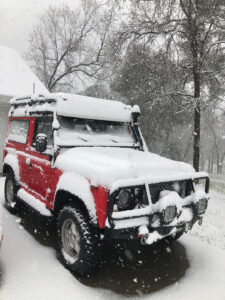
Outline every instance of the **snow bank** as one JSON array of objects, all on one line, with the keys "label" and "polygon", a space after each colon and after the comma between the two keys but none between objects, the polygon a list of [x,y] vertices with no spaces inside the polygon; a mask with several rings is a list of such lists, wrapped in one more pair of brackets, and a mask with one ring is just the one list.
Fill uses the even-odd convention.
[{"label": "snow bank", "polygon": [[[134,149],[116,148],[105,148],[98,147],[94,148],[74,148],[61,151],[56,161],[55,166],[64,171],[73,172],[91,180],[91,184],[96,185],[100,184],[108,188],[112,187],[111,192],[119,186],[123,186],[139,184],[144,184],[145,180],[149,182],[156,182],[189,178],[194,177],[194,169],[189,165],[185,163],[170,160],[149,152],[142,152]],[[116,185],[117,180],[121,180]],[[202,173],[202,175],[207,175],[206,173]]]},{"label": "snow bank", "polygon": [[214,246],[210,246],[200,241],[196,238],[185,236],[180,239],[187,252],[187,255],[190,265],[184,277],[175,284],[168,287],[151,295],[148,299],[155,300],[173,300],[177,299],[188,300],[210,300],[215,299],[220,300],[224,300],[224,287],[225,275],[224,271],[225,267],[225,253],[223,250],[215,248]]},{"label": "snow bank", "polygon": [[202,226],[196,226],[191,230],[189,234],[194,237],[204,242],[215,246],[224,250],[225,253],[225,195],[224,190],[220,193],[213,191],[215,190],[210,190],[210,195],[211,199],[208,203],[208,207],[204,216]]}]

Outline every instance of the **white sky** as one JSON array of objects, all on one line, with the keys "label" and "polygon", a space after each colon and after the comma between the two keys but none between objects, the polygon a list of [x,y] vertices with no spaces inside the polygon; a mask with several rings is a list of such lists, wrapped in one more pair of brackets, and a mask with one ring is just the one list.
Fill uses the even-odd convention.
[{"label": "white sky", "polygon": [[81,1],[77,0],[0,0],[0,45],[3,45],[14,48],[19,53],[23,56],[26,52],[29,44],[29,34],[32,30],[32,26],[37,22],[37,16],[44,12],[48,7],[50,5],[59,5],[66,4],[71,7],[75,7]]}]

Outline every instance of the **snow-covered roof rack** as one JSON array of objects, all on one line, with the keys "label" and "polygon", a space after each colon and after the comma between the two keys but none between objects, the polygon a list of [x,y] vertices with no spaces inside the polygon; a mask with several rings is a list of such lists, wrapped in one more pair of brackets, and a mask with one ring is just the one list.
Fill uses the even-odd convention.
[{"label": "snow-covered roof rack", "polygon": [[64,93],[50,93],[46,94],[36,94],[13,98],[10,102],[11,106],[11,109],[8,116],[19,116],[17,117],[30,116],[36,114],[55,113],[62,116],[82,118],[104,120],[123,122],[130,122],[132,118],[132,113],[133,111],[131,106],[118,101],[107,100],[84,96],[74,94]]},{"label": "snow-covered roof rack", "polygon": [[35,95],[19,97],[16,97],[10,100],[10,104],[15,108],[19,107],[20,106],[24,106],[28,105],[30,106],[39,104],[50,103],[56,102],[56,99],[52,97],[47,97],[46,95],[40,94],[35,94]]}]

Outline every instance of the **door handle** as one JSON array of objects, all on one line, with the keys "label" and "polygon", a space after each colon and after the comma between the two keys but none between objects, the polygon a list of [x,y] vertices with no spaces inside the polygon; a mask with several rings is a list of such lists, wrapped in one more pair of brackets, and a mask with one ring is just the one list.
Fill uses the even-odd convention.
[{"label": "door handle", "polygon": [[29,165],[29,170],[33,169],[32,168],[32,165],[30,161],[30,157],[27,157],[26,160],[26,164]]}]

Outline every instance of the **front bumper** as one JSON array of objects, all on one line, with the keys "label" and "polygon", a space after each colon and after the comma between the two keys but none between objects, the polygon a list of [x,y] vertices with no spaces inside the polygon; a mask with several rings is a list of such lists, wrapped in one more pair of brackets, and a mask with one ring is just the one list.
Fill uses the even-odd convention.
[{"label": "front bumper", "polygon": [[[143,217],[136,219],[137,222],[131,226],[123,222],[123,221],[119,223],[119,227],[118,225],[113,228],[107,227],[104,230],[104,239],[122,239],[133,240],[141,238],[146,235],[154,233],[158,233],[157,241],[158,240],[174,233],[181,232],[179,231],[186,232],[192,229],[193,225],[197,222],[201,223],[204,213],[200,216],[194,213],[195,209],[189,208],[184,208],[189,210],[189,213],[193,213],[191,218],[188,220],[180,221],[173,225],[169,224],[170,225],[161,224],[158,226],[152,226],[151,220],[147,217]],[[148,232],[142,234],[139,229],[146,225]]]},{"label": "front bumper", "polygon": [[[108,205],[108,216],[104,233],[105,238],[111,238],[134,239],[139,238],[147,234],[157,233],[159,239],[178,231],[186,231],[191,228],[197,221],[201,222],[204,212],[199,214],[198,209],[198,204],[196,200],[195,193],[180,200],[183,202],[179,212],[173,221],[168,224],[163,223],[160,213],[157,209],[158,206],[153,204],[151,201],[150,191],[147,192],[149,204],[145,207],[129,210],[116,212],[112,210],[115,200],[116,191],[125,187],[129,189],[129,185],[123,185],[119,186],[116,182],[117,188],[113,187],[112,191],[109,196]],[[197,173],[189,174],[183,179],[205,179],[205,196],[209,199],[208,193],[209,191],[209,179],[206,173],[201,172]],[[150,182],[146,179],[144,181],[146,190],[149,189]],[[136,186],[134,179],[132,182],[132,187]],[[142,233],[143,225],[145,228],[144,233]],[[176,178],[172,181],[178,180]]]}]

